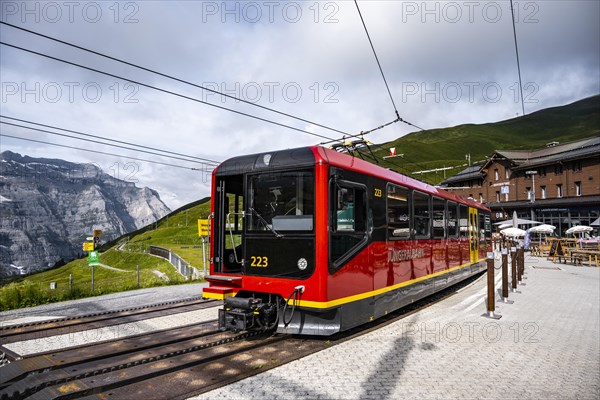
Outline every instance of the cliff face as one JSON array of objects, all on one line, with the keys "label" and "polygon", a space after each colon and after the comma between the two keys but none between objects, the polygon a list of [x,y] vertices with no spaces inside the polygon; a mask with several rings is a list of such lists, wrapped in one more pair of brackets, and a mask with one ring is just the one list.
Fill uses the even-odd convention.
[{"label": "cliff face", "polygon": [[133,183],[114,178],[93,164],[79,164],[53,159],[33,158],[6,151],[0,154],[0,276],[12,275],[24,270],[30,272],[44,269],[52,266],[61,259],[68,260],[81,255],[82,244],[95,228],[104,231],[101,237],[102,243],[151,223],[170,212],[168,208],[160,199],[158,193],[148,188],[139,188]]}]

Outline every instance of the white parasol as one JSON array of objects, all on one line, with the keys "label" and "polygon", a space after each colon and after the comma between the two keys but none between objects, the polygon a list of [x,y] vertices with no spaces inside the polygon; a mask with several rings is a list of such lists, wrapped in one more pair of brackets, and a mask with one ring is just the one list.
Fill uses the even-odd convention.
[{"label": "white parasol", "polygon": [[521,219],[517,217],[517,214],[514,210],[512,219],[497,222],[492,225],[498,225],[509,224],[514,227],[518,227],[518,225],[532,225],[541,224],[541,222],[539,222],[531,220]]},{"label": "white parasol", "polygon": [[511,228],[507,228],[500,231],[501,234],[505,236],[512,237],[521,237],[525,236],[525,231],[521,229],[512,227]]},{"label": "white parasol", "polygon": [[590,232],[594,229],[592,227],[588,226],[578,225],[580,226],[576,226],[569,228],[566,232],[566,234],[575,234],[580,233],[580,234],[588,232]]},{"label": "white parasol", "polygon": [[529,229],[529,232],[536,233],[544,233],[549,234],[553,233],[556,228],[556,227],[551,225],[543,224],[544,225],[535,226]]}]

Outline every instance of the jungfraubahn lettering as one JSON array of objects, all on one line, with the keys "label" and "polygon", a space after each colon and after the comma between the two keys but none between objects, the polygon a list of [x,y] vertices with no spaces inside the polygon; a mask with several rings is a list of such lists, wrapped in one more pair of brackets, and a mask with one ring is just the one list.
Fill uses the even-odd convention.
[{"label": "jungfraubahn lettering", "polygon": [[411,260],[424,257],[425,253],[424,248],[415,248],[413,249],[400,249],[402,250],[390,249],[388,251],[388,262],[398,262]]}]

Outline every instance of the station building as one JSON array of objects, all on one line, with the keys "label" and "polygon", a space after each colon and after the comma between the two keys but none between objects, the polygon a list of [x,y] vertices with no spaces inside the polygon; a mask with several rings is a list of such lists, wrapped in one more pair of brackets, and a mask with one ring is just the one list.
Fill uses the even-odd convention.
[{"label": "station building", "polygon": [[556,226],[556,232],[563,237],[566,229],[576,225],[590,225],[600,218],[600,138],[595,137],[568,143],[551,142],[542,148],[531,151],[527,150],[495,150],[483,165],[472,166],[441,182],[440,186],[454,193],[483,203],[491,209],[493,219],[498,220],[509,219],[515,210],[519,218],[529,219]]}]

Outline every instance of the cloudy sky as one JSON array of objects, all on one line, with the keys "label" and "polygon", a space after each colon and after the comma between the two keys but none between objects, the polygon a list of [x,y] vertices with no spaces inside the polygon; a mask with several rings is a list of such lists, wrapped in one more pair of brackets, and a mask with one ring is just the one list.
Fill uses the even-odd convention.
[{"label": "cloudy sky", "polygon": [[[321,143],[324,139],[309,134],[338,138],[342,135],[315,124],[354,134],[394,120],[394,111],[353,1],[263,1],[161,1],[87,2],[1,1],[0,31],[1,115],[216,161],[237,155]],[[502,120],[522,114],[509,1],[388,1],[358,1],[401,118],[426,129]],[[600,93],[600,5],[598,1],[551,0],[514,2],[526,113],[579,100]],[[1,136],[0,149],[29,155],[95,163],[114,176],[156,189],[171,209],[208,195],[210,165],[140,153],[2,124],[1,134],[76,147],[76,150]],[[10,24],[95,51],[310,121],[297,120],[225,97],[14,28]],[[372,134],[371,141],[381,143],[414,131],[410,126],[398,123]],[[196,99],[300,129],[294,130],[207,105]],[[10,47],[15,46],[101,71],[111,76]],[[184,168],[128,159],[121,155],[153,160]],[[1,121],[33,126],[5,118]]]}]

